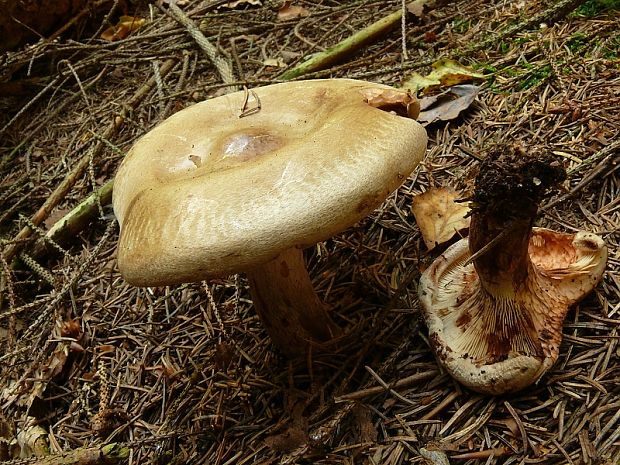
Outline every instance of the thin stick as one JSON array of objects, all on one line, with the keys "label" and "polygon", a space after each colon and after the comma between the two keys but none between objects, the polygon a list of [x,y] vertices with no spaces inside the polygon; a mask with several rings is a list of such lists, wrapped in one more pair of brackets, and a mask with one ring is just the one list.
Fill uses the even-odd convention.
[{"label": "thin stick", "polygon": [[[62,453],[29,459],[25,463],[22,460],[14,462],[20,464],[27,463],[29,465],[87,465],[110,464],[121,462],[129,457],[129,448],[125,445],[118,443],[112,443],[102,446],[88,446],[79,448]],[[13,461],[3,462],[11,464]]]},{"label": "thin stick", "polygon": [[407,30],[406,25],[406,20],[407,4],[406,0],[401,0],[401,39],[402,51],[401,64],[409,60],[407,49],[407,39],[406,34]]},{"label": "thin stick", "polygon": [[47,247],[46,244],[50,243],[62,245],[81,231],[92,221],[97,217],[99,203],[102,205],[107,205],[111,203],[114,180],[112,179],[90,195],[52,226],[47,232],[35,245],[31,254],[34,258],[43,255]]},{"label": "thin stick", "polygon": [[508,227],[490,241],[467,259],[462,266],[467,266],[479,257],[483,255],[502,239],[506,236],[510,228]]},{"label": "thin stick", "polygon": [[278,79],[285,80],[291,80],[307,73],[323,69],[346,56],[377,37],[387,32],[398,24],[402,17],[402,10],[398,10],[368,26],[323,52],[317,54],[305,62],[301,63],[282,74]]},{"label": "thin stick", "polygon": [[422,417],[423,421],[432,419],[439,413],[444,409],[450,405],[459,397],[460,393],[455,391],[451,393],[445,398],[434,408]]},{"label": "thin stick", "polygon": [[[172,17],[186,28],[189,34],[206,54],[211,62],[216,68],[224,83],[231,83],[235,81],[233,72],[228,62],[220,56],[217,49],[202,33],[194,23],[174,2],[169,2],[168,11]],[[238,90],[237,87],[231,86],[228,90],[233,91]]]},{"label": "thin stick", "polygon": [[456,459],[464,460],[479,459],[485,459],[492,456],[495,457],[499,457],[504,456],[510,453],[512,451],[506,447],[499,447],[497,448],[489,449],[453,455],[449,458]]},{"label": "thin stick", "polygon": [[379,394],[388,390],[393,390],[405,388],[433,378],[437,376],[439,372],[436,370],[431,370],[419,373],[401,379],[393,383],[387,384],[387,388],[383,386],[379,386],[368,388],[345,394],[336,398],[335,401],[337,403],[354,400],[358,400],[372,395]]}]

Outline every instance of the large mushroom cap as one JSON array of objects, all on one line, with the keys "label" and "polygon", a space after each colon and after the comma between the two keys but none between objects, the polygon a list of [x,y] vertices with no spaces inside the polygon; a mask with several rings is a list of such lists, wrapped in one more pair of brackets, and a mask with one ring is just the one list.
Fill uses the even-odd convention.
[{"label": "large mushroom cap", "polygon": [[411,118],[397,115],[393,109],[405,114],[418,103],[408,94],[383,85],[344,79],[286,82],[250,92],[237,92],[196,104],[173,115],[140,139],[128,153],[116,176],[113,200],[114,210],[121,227],[118,254],[119,267],[125,279],[136,285],[165,285],[225,275],[247,269],[272,259],[285,249],[308,246],[340,232],[370,213],[407,177],[420,161],[426,148],[426,131]]},{"label": "large mushroom cap", "polygon": [[520,390],[538,379],[558,358],[563,321],[568,308],[592,290],[601,279],[606,265],[607,249],[601,238],[588,232],[565,234],[542,228],[532,228],[528,249],[531,270],[523,288],[512,297],[487,295],[482,289],[473,263],[467,263],[470,256],[468,239],[463,239],[451,246],[422,274],[419,289],[420,300],[429,332],[430,340],[438,359],[455,379],[481,393],[498,394]]}]

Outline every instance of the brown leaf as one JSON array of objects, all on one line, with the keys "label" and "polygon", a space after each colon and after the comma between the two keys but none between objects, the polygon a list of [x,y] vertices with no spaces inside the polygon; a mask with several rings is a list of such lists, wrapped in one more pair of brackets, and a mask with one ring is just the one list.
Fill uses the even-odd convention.
[{"label": "brown leaf", "polygon": [[416,92],[420,90],[427,92],[441,87],[443,88],[478,80],[484,79],[484,75],[476,72],[472,69],[453,60],[447,59],[441,59],[432,64],[433,71],[426,76],[423,76],[415,72],[408,76],[402,83],[403,88]]},{"label": "brown leaf", "polygon": [[42,426],[36,424],[34,417],[27,417],[28,420],[26,425],[18,429],[17,436],[17,443],[20,449],[19,456],[21,458],[28,458],[32,456],[41,457],[49,455],[49,446],[47,441],[48,433]]},{"label": "brown leaf", "polygon": [[359,405],[353,408],[353,420],[355,428],[355,432],[357,433],[357,442],[362,443],[376,443],[378,433],[372,421],[372,415],[370,410],[362,405]]},{"label": "brown leaf", "polygon": [[276,429],[280,432],[265,438],[265,444],[274,451],[279,452],[289,452],[307,443],[309,439],[308,428],[308,419],[304,414],[304,410],[306,406],[304,400],[299,398],[298,394],[294,390],[290,390],[287,394],[285,405],[285,409],[288,414],[288,418],[284,420],[280,427]]},{"label": "brown leaf", "polygon": [[455,200],[459,199],[459,194],[451,188],[445,187],[443,188],[432,188],[424,193],[414,197],[412,205],[412,210],[426,246],[430,250],[452,238],[456,232],[469,227],[469,218],[464,217],[469,211],[468,205],[464,203],[456,203]]},{"label": "brown leaf", "polygon": [[55,348],[52,353],[34,372],[32,376],[33,381],[29,387],[28,391],[22,394],[15,389],[17,382],[13,381],[2,387],[0,394],[0,400],[5,401],[14,402],[20,406],[30,407],[36,398],[40,398],[46,390],[48,383],[64,369],[69,353],[70,345],[67,341],[62,341],[57,343]]},{"label": "brown leaf", "polygon": [[437,36],[436,32],[432,31],[428,31],[424,33],[424,41],[427,43],[433,43],[437,41]]},{"label": "brown leaf", "polygon": [[255,6],[262,6],[262,4],[261,0],[233,0],[235,1],[230,1],[223,5],[223,8],[232,9],[234,9],[240,6],[242,7],[246,5]]},{"label": "brown leaf", "polygon": [[105,40],[112,41],[120,40],[125,38],[132,32],[138,29],[145,24],[146,20],[140,18],[129,16],[121,16],[117,25],[110,27],[103,32],[100,37]]},{"label": "brown leaf", "polygon": [[425,5],[430,1],[428,0],[414,0],[406,5],[408,12],[416,16],[421,19],[424,17],[424,9]]},{"label": "brown leaf", "polygon": [[511,417],[505,419],[495,420],[495,422],[504,426],[510,431],[513,437],[520,437],[520,432],[517,424],[515,420]]},{"label": "brown leaf", "polygon": [[233,361],[235,353],[233,347],[229,344],[225,342],[220,342],[216,347],[214,357],[214,361],[215,365],[218,369],[222,371],[226,371],[229,367]]},{"label": "brown leaf", "polygon": [[422,110],[419,114],[418,121],[428,124],[437,121],[446,121],[456,119],[462,111],[466,110],[474,101],[481,87],[473,85],[458,85],[452,87],[447,91],[437,96],[425,97],[420,100],[420,105]]},{"label": "brown leaf", "polygon": [[63,337],[70,337],[76,340],[80,338],[82,333],[81,329],[81,325],[79,320],[73,319],[70,319],[63,321],[60,330],[60,335]]},{"label": "brown leaf", "polygon": [[283,21],[289,20],[309,15],[310,13],[306,8],[299,6],[295,5],[291,5],[290,1],[285,1],[278,11],[277,18],[278,20]]}]

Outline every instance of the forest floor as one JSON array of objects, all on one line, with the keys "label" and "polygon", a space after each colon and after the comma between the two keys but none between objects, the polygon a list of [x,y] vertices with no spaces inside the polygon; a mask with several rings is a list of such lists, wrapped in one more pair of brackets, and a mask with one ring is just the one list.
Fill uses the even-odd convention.
[{"label": "forest floor", "polygon": [[[370,464],[620,464],[620,175],[620,27],[618,2],[595,0],[585,2],[491,1],[473,0],[435,3],[395,21],[394,27],[321,69],[304,73],[300,78],[350,77],[398,86],[414,72],[426,74],[439,59],[452,59],[485,75],[475,102],[456,119],[429,124],[427,157],[404,183],[377,211],[354,227],[305,252],[314,285],[341,327],[355,330],[360,336],[332,353],[289,362],[272,345],[254,311],[244,275],[165,288],[135,288],[121,279],[116,262],[117,226],[110,205],[109,188],[94,203],[94,220],[49,238],[48,231],[71,210],[112,179],[125,153],[140,136],[178,110],[226,91],[231,84],[253,88],[277,82],[286,70],[403,8],[399,0],[294,0],[287,11],[278,2],[242,0],[177,3],[233,70],[227,84],[185,26],[162,7],[146,5],[124,12],[147,21],[138,29],[116,42],[99,39],[108,22],[70,29],[57,40],[40,42],[0,57],[0,219],[2,290],[0,305],[0,459],[13,463],[100,463],[115,457],[132,464],[268,464],[273,463]],[[603,237],[610,251],[606,274],[594,292],[567,313],[559,359],[540,382],[516,394],[494,397],[475,393],[459,385],[436,364],[421,315],[415,286],[420,273],[446,246],[427,251],[411,211],[412,197],[433,187],[451,186],[466,195],[478,162],[497,144],[509,141],[549,152],[568,168],[565,190],[545,200],[537,224],[563,231],[589,230]],[[19,452],[52,455],[18,462]],[[120,7],[104,18],[116,25]]]}]

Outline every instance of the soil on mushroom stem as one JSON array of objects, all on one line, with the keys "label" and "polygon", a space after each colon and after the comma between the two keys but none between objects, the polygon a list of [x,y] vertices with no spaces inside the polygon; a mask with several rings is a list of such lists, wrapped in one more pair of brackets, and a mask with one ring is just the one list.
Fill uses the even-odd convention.
[{"label": "soil on mushroom stem", "polygon": [[476,178],[475,191],[471,199],[473,203],[472,210],[482,214],[489,213],[506,220],[513,218],[528,218],[534,216],[541,201],[550,190],[566,179],[566,171],[557,159],[539,150],[535,149],[529,152],[520,144],[507,144],[495,147],[480,164],[479,173]]}]

